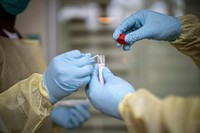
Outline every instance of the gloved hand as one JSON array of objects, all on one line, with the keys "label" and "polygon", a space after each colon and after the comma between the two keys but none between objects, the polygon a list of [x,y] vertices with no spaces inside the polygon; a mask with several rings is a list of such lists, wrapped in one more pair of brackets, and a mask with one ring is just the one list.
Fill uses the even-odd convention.
[{"label": "gloved hand", "polygon": [[80,104],[69,107],[71,106],[68,106],[60,105],[52,110],[51,115],[51,119],[53,123],[63,128],[67,129],[71,129],[76,128],[80,126],[90,117],[89,105],[90,104],[85,102],[85,103]]},{"label": "gloved hand", "polygon": [[89,76],[92,74],[93,68],[94,59],[92,58],[90,54],[83,54],[79,52],[81,51],[76,50],[72,50],[74,51],[67,52],[56,57],[52,60],[48,66],[47,70],[45,72],[43,77],[45,86],[50,97],[50,100],[53,104],[70,94],[78,90],[81,86],[85,85],[89,82],[91,77]]},{"label": "gloved hand", "polygon": [[[126,44],[123,47],[124,50],[129,50],[132,44],[136,42],[137,41],[147,38],[148,39],[163,40],[168,41],[172,41],[176,40],[179,36],[181,31],[181,26],[180,21],[178,18],[171,16],[169,16],[152,11],[146,10],[141,10],[136,13],[130,16],[122,22],[118,28],[114,31],[113,36],[113,37],[116,42],[119,36],[119,35],[123,33],[126,34],[125,39]],[[122,45],[118,43],[116,45],[119,47]]]},{"label": "gloved hand", "polygon": [[104,67],[103,72],[103,76],[105,83],[104,85],[99,82],[98,77],[98,65],[96,65],[94,70],[93,73],[92,78],[90,82],[87,86],[86,89],[86,93],[90,101],[95,108],[105,114],[116,118],[121,119],[121,117],[118,111],[118,106],[121,101],[128,93],[132,93],[135,91],[131,85],[127,82],[121,78],[114,75],[113,74],[107,67]]}]

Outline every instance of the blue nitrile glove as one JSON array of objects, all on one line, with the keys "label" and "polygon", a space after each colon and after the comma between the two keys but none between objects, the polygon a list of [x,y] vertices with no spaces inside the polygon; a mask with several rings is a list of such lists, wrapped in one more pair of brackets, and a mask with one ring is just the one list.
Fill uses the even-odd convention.
[{"label": "blue nitrile glove", "polygon": [[89,105],[88,103],[83,103],[85,104],[75,105],[70,107],[64,106],[59,106],[53,109],[51,113],[51,119],[53,123],[63,128],[70,129],[76,128],[82,125],[90,116]]},{"label": "blue nitrile glove", "polygon": [[98,65],[96,65],[90,82],[87,86],[86,89],[86,93],[90,101],[95,108],[105,114],[112,117],[116,118],[121,119],[121,117],[118,111],[118,106],[121,101],[128,93],[132,93],[135,92],[135,91],[131,85],[126,81],[121,78],[114,75],[113,74],[107,67],[104,67],[103,72],[103,76],[105,83],[104,85],[99,82],[98,75]]},{"label": "blue nitrile glove", "polygon": [[93,68],[94,59],[92,58],[90,54],[82,54],[80,51],[76,50],[72,50],[74,51],[67,52],[56,57],[51,61],[43,77],[45,86],[50,97],[50,100],[53,104],[70,94],[78,90],[81,86],[85,85],[89,82],[91,78],[90,75],[92,74]]},{"label": "blue nitrile glove", "polygon": [[[116,30],[114,31],[113,36],[113,37],[116,42],[119,36],[119,35],[123,33],[126,34],[125,39],[126,44],[123,47],[124,50],[129,50],[132,44],[136,42],[137,41],[147,38],[148,39],[163,40],[168,41],[172,41],[176,40],[179,36],[181,31],[181,27],[180,20],[176,17],[166,15],[156,12],[148,10],[141,10],[134,14],[133,14],[124,20]],[[115,44],[119,47],[121,46],[119,43]]]}]

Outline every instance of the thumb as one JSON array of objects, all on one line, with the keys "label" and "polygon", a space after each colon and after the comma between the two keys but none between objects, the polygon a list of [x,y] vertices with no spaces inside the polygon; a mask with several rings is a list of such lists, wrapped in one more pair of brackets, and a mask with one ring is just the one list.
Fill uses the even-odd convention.
[{"label": "thumb", "polygon": [[81,104],[85,109],[89,109],[90,103],[88,99],[87,101],[85,101]]},{"label": "thumb", "polygon": [[97,84],[99,82],[98,77],[98,64],[96,64],[93,71],[91,79],[90,84]]},{"label": "thumb", "polygon": [[85,89],[86,94],[89,95],[92,89],[94,90],[95,88],[95,90],[99,88],[98,87],[94,87],[94,86],[98,86],[100,83],[98,79],[98,64],[96,64],[93,71],[91,79],[89,83],[89,85],[88,83]]},{"label": "thumb", "polygon": [[103,77],[105,81],[109,80],[109,79],[114,77],[114,75],[110,70],[108,67],[104,67],[103,72]]},{"label": "thumb", "polygon": [[126,43],[131,45],[136,42],[143,39],[148,37],[149,33],[148,29],[150,29],[146,26],[144,26],[135,31],[131,32],[127,34],[126,33],[125,40]]}]

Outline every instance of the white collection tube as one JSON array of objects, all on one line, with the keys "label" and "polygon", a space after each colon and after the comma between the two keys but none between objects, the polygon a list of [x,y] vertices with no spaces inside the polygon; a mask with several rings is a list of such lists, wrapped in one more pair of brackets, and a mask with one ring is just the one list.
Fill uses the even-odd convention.
[{"label": "white collection tube", "polygon": [[99,82],[102,84],[104,84],[103,74],[102,76],[103,69],[105,65],[105,55],[97,55],[92,58],[95,58],[97,57],[97,62],[99,65]]}]

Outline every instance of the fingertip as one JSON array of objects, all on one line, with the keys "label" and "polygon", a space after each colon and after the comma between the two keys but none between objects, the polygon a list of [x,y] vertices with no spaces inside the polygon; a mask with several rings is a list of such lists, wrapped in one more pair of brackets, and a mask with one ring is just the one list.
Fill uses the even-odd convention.
[{"label": "fingertip", "polygon": [[88,110],[89,109],[89,105],[90,105],[88,101],[84,102],[83,101],[82,105],[84,108]]},{"label": "fingertip", "polygon": [[93,65],[95,61],[95,59],[91,58],[90,57],[89,62],[92,66]]},{"label": "fingertip", "polygon": [[83,54],[83,56],[91,57],[91,53],[85,53],[87,54]]},{"label": "fingertip", "polygon": [[99,64],[95,64],[95,65],[94,69],[97,70],[98,70],[99,66]]},{"label": "fingertip", "polygon": [[74,114],[74,110],[73,112],[73,110],[70,110],[71,114],[72,114],[74,115],[72,115],[71,116],[71,120],[72,124],[71,128],[74,128],[79,126],[80,124],[79,120],[78,119]]},{"label": "fingertip", "polygon": [[116,40],[117,40],[119,36],[121,33],[119,30],[120,29],[116,29],[113,34],[113,39]]},{"label": "fingertip", "polygon": [[[74,106],[75,111],[78,112],[76,113],[78,115],[77,113],[79,113],[79,118],[82,119],[82,122],[83,122],[83,120],[85,120],[85,118],[90,116],[90,110],[89,110],[89,106],[86,103],[83,103],[79,105]],[[83,119],[84,118],[84,119]]]},{"label": "fingertip", "polygon": [[130,49],[130,45],[126,44],[128,45],[124,45],[123,48],[124,51],[129,51]]},{"label": "fingertip", "polygon": [[134,41],[134,37],[135,38],[133,34],[130,35],[130,33],[128,34],[126,34],[125,39],[124,37],[125,42],[129,43]]},{"label": "fingertip", "polygon": [[105,66],[103,69],[103,72],[111,72],[109,68]]},{"label": "fingertip", "polygon": [[116,42],[116,45],[119,49],[122,45],[120,43]]},{"label": "fingertip", "polygon": [[83,104],[88,106],[89,108],[90,104],[90,103],[89,99],[87,99],[83,101]]},{"label": "fingertip", "polygon": [[86,53],[85,55],[84,53],[84,57],[88,60],[86,61],[90,64],[94,64],[95,60],[96,59],[92,58],[91,53]]},{"label": "fingertip", "polygon": [[112,77],[113,75],[113,74],[108,67],[104,67],[103,72],[103,76],[105,81]]}]

